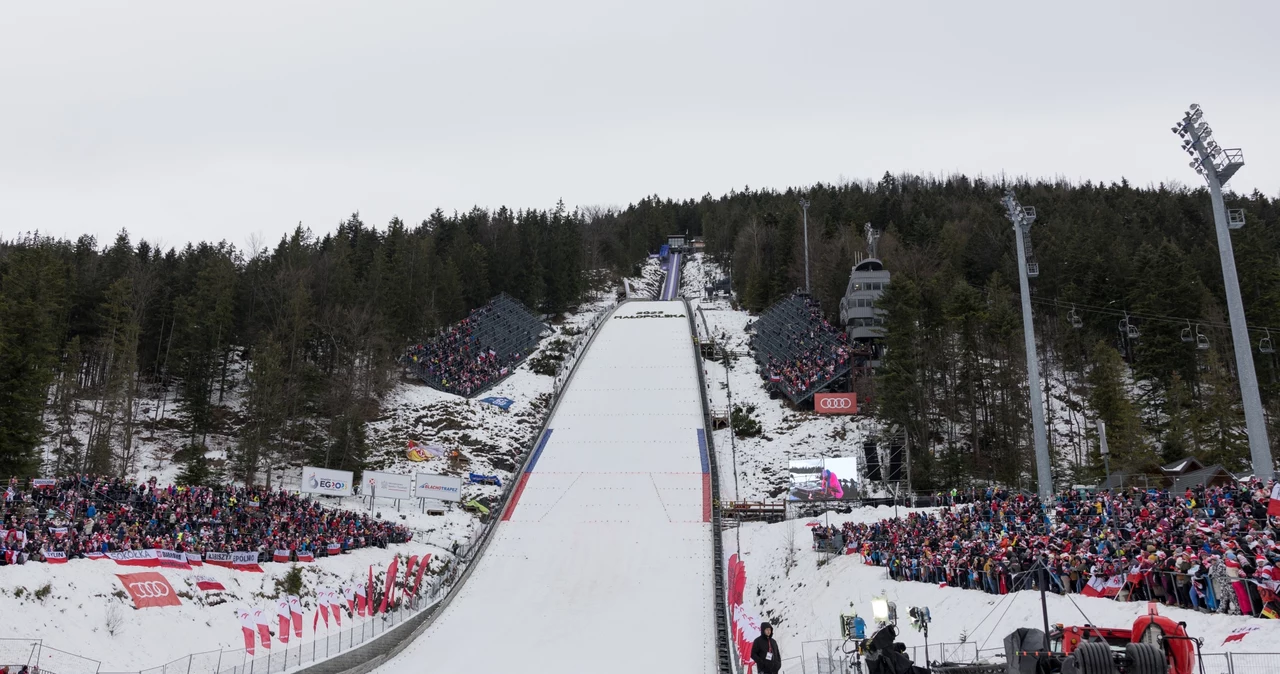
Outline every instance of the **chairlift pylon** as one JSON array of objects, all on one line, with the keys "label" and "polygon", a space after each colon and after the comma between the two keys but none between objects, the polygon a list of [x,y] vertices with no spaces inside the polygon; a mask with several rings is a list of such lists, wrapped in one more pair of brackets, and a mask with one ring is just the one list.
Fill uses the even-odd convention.
[{"label": "chairlift pylon", "polygon": [[1082,328],[1083,322],[1073,305],[1068,314],[1068,319],[1069,323],[1073,328],[1078,329]]},{"label": "chairlift pylon", "polygon": [[1271,354],[1275,352],[1275,349],[1271,338],[1268,331],[1265,331],[1265,336],[1259,341],[1259,352],[1266,354]]},{"label": "chairlift pylon", "polygon": [[1196,324],[1196,348],[1199,350],[1207,350],[1210,346],[1207,336],[1201,332],[1199,324]]},{"label": "chairlift pylon", "polygon": [[1181,341],[1187,343],[1191,343],[1196,341],[1193,333],[1191,325],[1189,321],[1187,321],[1187,326],[1181,330]]}]

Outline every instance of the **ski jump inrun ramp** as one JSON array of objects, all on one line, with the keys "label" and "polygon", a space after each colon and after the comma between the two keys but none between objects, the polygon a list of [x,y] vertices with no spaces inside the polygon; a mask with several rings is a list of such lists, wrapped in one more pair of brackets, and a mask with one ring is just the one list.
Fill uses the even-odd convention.
[{"label": "ski jump inrun ramp", "polygon": [[456,597],[414,643],[377,670],[380,674],[609,672],[613,674],[663,672],[714,673],[715,647],[710,477],[698,377],[683,302],[626,302],[605,322],[567,386],[491,542]]}]

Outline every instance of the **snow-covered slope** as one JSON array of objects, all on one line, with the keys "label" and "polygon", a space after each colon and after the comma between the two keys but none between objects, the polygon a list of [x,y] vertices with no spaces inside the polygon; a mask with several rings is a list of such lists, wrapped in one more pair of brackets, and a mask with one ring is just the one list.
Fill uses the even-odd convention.
[{"label": "snow-covered slope", "polygon": [[[378,671],[384,674],[419,673],[426,661],[441,673],[480,670],[498,672],[651,672],[659,659],[661,671],[708,672],[715,670],[709,482],[698,436],[703,424],[684,305],[676,302],[632,302],[619,308],[598,334],[568,386],[507,516],[460,594],[418,640]],[[660,653],[643,654],[646,634],[660,640]]]}]

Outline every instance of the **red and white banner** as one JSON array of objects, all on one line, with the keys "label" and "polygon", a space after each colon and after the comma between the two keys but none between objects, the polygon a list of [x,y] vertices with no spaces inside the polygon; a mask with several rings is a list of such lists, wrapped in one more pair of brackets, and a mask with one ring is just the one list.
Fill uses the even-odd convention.
[{"label": "red and white banner", "polygon": [[255,655],[256,635],[255,637],[256,627],[252,614],[247,608],[238,608],[234,610],[241,625],[246,653],[250,656]]},{"label": "red and white banner", "polygon": [[410,587],[418,557],[416,554],[409,557],[409,558],[405,568],[405,575],[404,586],[406,589]]},{"label": "red and white banner", "polygon": [[318,631],[319,620],[323,617],[324,622],[327,631],[329,624],[328,615],[329,617],[329,606],[326,598],[327,590],[321,587],[316,589],[317,605],[317,610],[313,617],[313,633]]},{"label": "red and white banner", "polygon": [[1113,597],[1117,596],[1126,583],[1126,575],[1118,574],[1105,579],[1099,576],[1092,576],[1085,587],[1082,592],[1083,595],[1093,597]]},{"label": "red and white banner", "polygon": [[394,556],[387,570],[384,586],[384,592],[378,612],[385,614],[388,609],[388,605],[394,602],[394,592],[396,576],[398,572],[398,556]]},{"label": "red and white banner", "polygon": [[277,600],[275,605],[278,622],[278,628],[277,637],[282,644],[288,644],[289,640],[291,614],[289,606],[289,598],[286,596]]},{"label": "red and white banner", "polygon": [[311,552],[304,552],[300,551],[296,553],[298,563],[299,562],[314,562],[314,554]]},{"label": "red and white banner", "polygon": [[192,567],[187,562],[185,553],[168,550],[148,549],[144,550],[129,550],[106,553],[106,556],[118,564],[127,566],[160,567],[188,570]]},{"label": "red and white banner", "polygon": [[97,551],[91,551],[84,554],[85,557],[90,560],[99,560],[108,559],[104,552]]},{"label": "red and white banner", "polygon": [[49,527],[48,530],[55,538],[59,540],[65,537],[68,531],[67,527]]},{"label": "red and white banner", "polygon": [[181,601],[165,577],[158,572],[144,572],[132,574],[116,574],[122,584],[133,600],[135,607],[140,609],[152,607],[175,606],[181,605]]},{"label": "red and white banner", "polygon": [[219,581],[209,576],[201,575],[196,575],[193,579],[200,590],[208,592],[211,591],[225,591],[225,586]]},{"label": "red and white banner", "polygon": [[269,612],[265,611],[261,608],[254,608],[252,613],[262,647],[268,650],[271,648],[271,636],[269,630]]},{"label": "red and white banner", "polygon": [[278,549],[274,551],[273,557],[273,561],[279,563],[285,563],[289,562],[291,558],[290,551],[285,549]]},{"label": "red and white banner", "polygon": [[819,393],[814,395],[814,409],[818,414],[852,415],[858,413],[857,393]]},{"label": "red and white banner", "polygon": [[366,606],[368,615],[373,616],[375,613],[375,608],[373,604],[376,593],[376,587],[374,583],[373,570],[372,564],[369,569],[367,592],[367,604]]},{"label": "red and white banner", "polygon": [[32,478],[29,485],[33,488],[52,488],[56,486],[56,479],[50,478]]},{"label": "red and white banner", "polygon": [[1224,640],[1223,645],[1232,642],[1242,641],[1250,633],[1260,630],[1260,626],[1255,625],[1251,625],[1238,628],[1229,634]]},{"label": "red and white banner", "polygon": [[335,556],[341,554],[341,543],[329,543],[326,548],[328,556]]},{"label": "red and white banner", "polygon": [[201,555],[189,552],[185,554],[187,563],[191,566],[194,567],[203,565],[203,560]]},{"label": "red and white banner", "polygon": [[344,584],[340,590],[343,598],[347,605],[348,609],[353,616],[360,615],[356,612],[355,595],[355,590],[350,584]]},{"label": "red and white banner", "polygon": [[230,568],[234,570],[260,573],[264,571],[258,563],[258,553],[250,551],[238,551],[229,553],[209,552],[204,555],[203,561],[209,564]]},{"label": "red and white banner", "polygon": [[1268,517],[1280,517],[1280,482],[1278,482],[1273,487],[1270,493],[1270,497],[1267,512]]},{"label": "red and white banner", "polygon": [[325,596],[331,612],[337,625],[341,627],[341,616],[342,602],[341,597],[338,591],[332,588],[327,588],[327,592]]},{"label": "red and white banner", "polygon": [[303,615],[300,597],[296,595],[288,595],[288,600],[289,610],[294,632],[294,636],[298,638],[302,637],[303,624],[302,621]]},{"label": "red and white banner", "polygon": [[368,612],[368,586],[364,582],[355,587],[355,591],[356,609],[355,614],[358,616],[365,616]]},{"label": "red and white banner", "polygon": [[420,561],[413,587],[413,591],[416,597],[418,594],[422,578],[431,558],[432,554],[426,554]]},{"label": "red and white banner", "polygon": [[67,557],[66,552],[47,550],[42,553],[46,562],[52,564],[65,564],[67,561]]}]

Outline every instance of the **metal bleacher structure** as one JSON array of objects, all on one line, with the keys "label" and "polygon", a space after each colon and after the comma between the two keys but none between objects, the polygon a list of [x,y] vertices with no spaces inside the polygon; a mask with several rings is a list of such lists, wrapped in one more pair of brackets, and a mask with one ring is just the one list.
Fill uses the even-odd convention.
[{"label": "metal bleacher structure", "polygon": [[[496,353],[496,360],[507,368],[507,372],[466,393],[449,384],[438,374],[429,372],[424,363],[414,363],[407,353],[403,361],[408,369],[430,387],[449,393],[474,397],[482,393],[509,376],[528,356],[536,347],[549,328],[542,320],[522,303],[503,292],[472,312],[466,318],[470,323],[472,340],[466,346],[468,351],[478,356],[492,350]],[[429,344],[457,324],[446,327],[431,340],[424,342]]]},{"label": "metal bleacher structure", "polygon": [[[755,359],[766,382],[766,389],[780,393],[797,405],[849,373],[858,347],[840,338],[842,333],[819,316],[815,317],[810,308],[810,297],[798,292],[770,306],[754,323],[751,344]],[[802,390],[795,390],[784,381],[776,382],[770,381],[770,357],[781,363],[792,363],[803,357],[805,352],[817,349],[830,353],[837,347],[844,347],[850,356],[843,364],[838,365],[831,374],[812,382]]]}]

